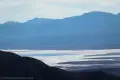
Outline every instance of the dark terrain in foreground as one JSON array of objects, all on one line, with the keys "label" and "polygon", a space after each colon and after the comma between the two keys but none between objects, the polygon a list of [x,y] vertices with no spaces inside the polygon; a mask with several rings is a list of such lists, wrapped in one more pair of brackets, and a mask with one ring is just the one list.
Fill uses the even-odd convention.
[{"label": "dark terrain in foreground", "polygon": [[[0,51],[0,80],[4,80],[6,78],[9,80],[10,80],[9,78],[16,80],[18,80],[15,78],[19,78],[19,80],[20,80],[21,77],[21,80],[25,80],[26,77],[27,79],[28,80],[120,80],[120,77],[115,75],[109,74],[105,72],[103,71],[105,70],[99,70],[101,69],[96,70],[92,70],[76,71],[77,72],[73,71],[66,71],[55,67],[51,67],[47,65],[41,61],[38,60],[33,58],[27,57],[22,57],[16,54],[10,52],[6,52]],[[116,69],[118,69],[117,67]]]}]

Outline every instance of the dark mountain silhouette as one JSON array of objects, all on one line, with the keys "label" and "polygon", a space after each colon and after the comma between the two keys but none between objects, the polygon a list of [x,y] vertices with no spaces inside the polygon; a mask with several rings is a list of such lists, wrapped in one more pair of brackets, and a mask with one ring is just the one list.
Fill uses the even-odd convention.
[{"label": "dark mountain silhouette", "polygon": [[92,12],[86,13],[80,16],[68,17],[69,18],[59,19],[50,19],[36,18],[23,23],[13,22],[9,22],[2,24],[0,24],[0,48],[3,49],[99,49],[116,48],[120,48],[120,36],[119,38],[120,30],[120,14],[115,14],[103,12],[94,11]]},{"label": "dark mountain silhouette", "polygon": [[28,79],[26,80],[120,80],[120,77],[118,76],[113,75],[105,73],[106,72],[101,71],[97,70],[99,71],[86,71],[78,72],[80,71],[72,72],[63,70],[58,68],[52,67],[49,66],[44,63],[43,62],[33,58],[27,57],[23,57],[16,54],[10,52],[6,52],[0,51],[0,80],[8,79],[8,80],[12,79],[13,80],[13,79],[18,80],[16,79],[24,80]]}]

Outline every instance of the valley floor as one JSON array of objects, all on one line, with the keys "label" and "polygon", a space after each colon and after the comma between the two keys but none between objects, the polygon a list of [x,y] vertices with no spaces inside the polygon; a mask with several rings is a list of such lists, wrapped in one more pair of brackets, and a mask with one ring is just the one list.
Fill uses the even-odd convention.
[{"label": "valley floor", "polygon": [[22,56],[27,56],[35,58],[41,60],[47,64],[51,66],[55,66],[63,69],[70,70],[79,70],[86,69],[101,68],[116,67],[114,68],[119,67],[120,67],[120,49],[107,49],[103,50],[5,50],[3,51],[8,51],[13,52]]}]

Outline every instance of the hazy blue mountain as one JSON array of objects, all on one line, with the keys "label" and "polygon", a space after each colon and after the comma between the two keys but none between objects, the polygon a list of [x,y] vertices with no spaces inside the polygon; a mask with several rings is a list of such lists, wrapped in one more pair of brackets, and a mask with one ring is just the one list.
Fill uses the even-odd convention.
[{"label": "hazy blue mountain", "polygon": [[23,23],[13,22],[9,22],[2,24],[0,24],[0,48],[3,49],[26,49],[96,49],[115,48],[120,48],[120,14],[115,14],[103,12],[99,12],[96,11],[92,12],[86,13],[80,16],[75,16],[62,19],[53,19],[35,18],[33,19]]}]

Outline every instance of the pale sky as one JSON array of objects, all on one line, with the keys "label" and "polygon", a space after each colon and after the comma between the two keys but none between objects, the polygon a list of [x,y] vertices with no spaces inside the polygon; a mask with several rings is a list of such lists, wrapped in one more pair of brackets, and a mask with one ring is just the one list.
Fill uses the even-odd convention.
[{"label": "pale sky", "polygon": [[120,11],[120,0],[0,0],[0,23],[3,23],[9,21],[14,21],[23,22],[36,17],[43,18],[63,18],[73,16],[80,15],[87,12],[96,11],[101,11],[115,13],[119,13]]}]

